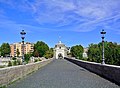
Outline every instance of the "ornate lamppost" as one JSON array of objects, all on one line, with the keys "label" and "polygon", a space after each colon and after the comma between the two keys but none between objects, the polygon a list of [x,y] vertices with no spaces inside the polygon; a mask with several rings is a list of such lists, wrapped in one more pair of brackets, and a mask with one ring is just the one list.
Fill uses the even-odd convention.
[{"label": "ornate lamppost", "polygon": [[105,64],[104,51],[104,39],[105,37],[104,36],[106,33],[103,29],[101,33],[102,35],[101,39],[102,37],[102,64]]},{"label": "ornate lamppost", "polygon": [[23,29],[21,33],[20,31],[22,42],[22,64],[24,64],[24,41],[26,32],[25,32]]}]

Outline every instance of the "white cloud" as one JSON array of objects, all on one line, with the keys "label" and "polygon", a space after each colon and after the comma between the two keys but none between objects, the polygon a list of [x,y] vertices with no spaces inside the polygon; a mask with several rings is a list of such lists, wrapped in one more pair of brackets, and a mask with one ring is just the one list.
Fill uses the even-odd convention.
[{"label": "white cloud", "polygon": [[4,30],[4,29],[8,31],[13,31],[18,33],[19,32],[24,29],[27,33],[31,33],[40,32],[48,32],[52,30],[53,31],[57,31],[55,29],[45,28],[40,27],[36,26],[29,25],[25,24],[20,24],[10,20],[4,19],[0,19],[1,20],[0,23],[0,29]]},{"label": "white cloud", "polygon": [[[22,11],[26,11],[33,15],[35,21],[36,20],[39,24],[44,25],[42,24],[52,25],[52,27],[56,28],[65,27],[63,26],[70,28],[68,30],[84,32],[93,30],[100,26],[104,28],[113,27],[113,28],[115,27],[118,31],[120,27],[118,24],[120,23],[118,20],[120,19],[120,8],[120,0],[98,0],[100,1],[92,0],[38,0],[31,2],[28,0],[22,0],[18,2],[15,1],[17,0],[1,0],[0,3],[4,3],[9,5],[13,7],[14,9],[16,8]],[[70,26],[72,27],[69,27]]]},{"label": "white cloud", "polygon": [[[120,7],[119,4],[120,3],[119,1],[115,1],[111,0],[107,1],[104,0],[98,1],[93,0],[93,2],[88,1],[90,0],[82,1],[78,1],[76,0],[76,3],[72,1],[70,2],[65,2],[65,0],[58,1],[58,0],[49,1],[47,0],[43,0],[42,5],[41,3],[37,3],[37,4],[35,15],[37,14],[37,18],[36,18],[40,23],[44,23],[55,24],[55,25],[59,27],[62,26],[74,24],[73,22],[77,22],[76,26],[77,30],[85,31],[89,30],[93,30],[93,29],[95,25],[97,26],[99,22],[102,26],[102,21],[108,19],[113,18],[120,13],[118,8]],[[40,11],[42,10],[39,10],[44,8],[45,5],[45,11]],[[87,26],[89,28],[91,28],[86,30]],[[93,28],[91,27],[88,26],[93,26]],[[71,15],[72,13],[72,17]],[[85,25],[85,29],[84,27]],[[57,22],[57,25],[56,24]],[[79,23],[81,24],[78,24]],[[82,29],[84,30],[81,30]]]}]

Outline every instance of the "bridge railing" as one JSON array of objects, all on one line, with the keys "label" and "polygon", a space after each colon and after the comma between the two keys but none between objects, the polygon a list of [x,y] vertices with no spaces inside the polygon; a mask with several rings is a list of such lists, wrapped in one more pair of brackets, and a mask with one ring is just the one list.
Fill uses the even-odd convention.
[{"label": "bridge railing", "polygon": [[25,65],[21,65],[9,67],[3,68],[0,69],[0,87],[5,86],[6,86],[11,83],[21,78],[22,78],[27,75],[35,71],[49,63],[54,59],[48,59],[46,60],[34,63],[27,64]]},{"label": "bridge railing", "polygon": [[120,66],[110,65],[105,64],[103,65],[99,63],[91,62],[80,60],[73,58],[69,58],[65,57],[65,59],[78,65],[88,70],[101,76],[111,81],[116,83],[116,84],[120,85]]}]

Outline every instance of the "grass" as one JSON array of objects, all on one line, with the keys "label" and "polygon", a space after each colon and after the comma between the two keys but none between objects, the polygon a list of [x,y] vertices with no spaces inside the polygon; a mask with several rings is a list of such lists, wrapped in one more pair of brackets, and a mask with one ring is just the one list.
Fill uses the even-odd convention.
[{"label": "grass", "polygon": [[4,86],[1,86],[0,88],[6,88],[5,84]]}]

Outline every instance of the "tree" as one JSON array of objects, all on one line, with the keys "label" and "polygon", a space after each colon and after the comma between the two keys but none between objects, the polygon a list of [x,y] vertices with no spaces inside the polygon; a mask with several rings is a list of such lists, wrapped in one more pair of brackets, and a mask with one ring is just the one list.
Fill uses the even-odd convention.
[{"label": "tree", "polygon": [[[120,65],[120,58],[119,60],[120,56],[120,45],[117,45],[117,43],[109,42],[106,41],[104,44],[105,52],[105,63],[108,64],[116,65]],[[102,62],[102,42],[98,43],[100,44],[92,44],[89,46],[88,55],[88,61],[92,61],[100,63]]]},{"label": "tree", "polygon": [[1,56],[6,57],[4,56],[10,55],[11,50],[10,49],[10,45],[7,43],[3,43],[1,46]]},{"label": "tree", "polygon": [[72,56],[78,58],[78,59],[82,59],[83,57],[83,51],[84,51],[82,46],[80,45],[75,45],[77,46],[72,46],[71,48],[71,52]]},{"label": "tree", "polygon": [[8,67],[12,66],[12,62],[10,60],[8,63]]},{"label": "tree", "polygon": [[53,48],[51,48],[47,51],[46,52],[44,56],[44,57],[48,59],[48,58],[52,58],[54,53],[53,52]]},{"label": "tree", "polygon": [[13,62],[13,66],[16,66],[17,64],[17,60],[14,60]]},{"label": "tree", "polygon": [[36,49],[34,52],[34,56],[37,57],[39,56],[39,53]]},{"label": "tree", "polygon": [[17,56],[18,58],[20,54],[19,49],[18,48],[16,52]]},{"label": "tree", "polygon": [[28,63],[30,59],[30,57],[33,55],[30,53],[24,55],[25,58],[24,59],[26,63]]},{"label": "tree", "polygon": [[102,53],[101,49],[102,47],[100,43],[99,47],[97,44],[91,44],[90,46],[89,44],[88,57],[88,61],[97,62],[101,62],[102,61],[101,56],[102,58]]},{"label": "tree", "polygon": [[38,55],[39,57],[43,57],[45,55],[46,51],[50,50],[49,49],[48,45],[45,43],[41,41],[38,41],[34,46],[34,56]]},{"label": "tree", "polygon": [[15,57],[13,57],[12,60],[17,60],[17,58]]}]

